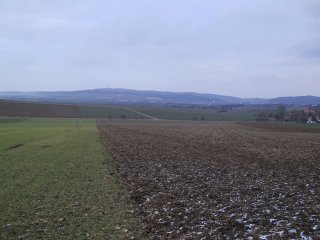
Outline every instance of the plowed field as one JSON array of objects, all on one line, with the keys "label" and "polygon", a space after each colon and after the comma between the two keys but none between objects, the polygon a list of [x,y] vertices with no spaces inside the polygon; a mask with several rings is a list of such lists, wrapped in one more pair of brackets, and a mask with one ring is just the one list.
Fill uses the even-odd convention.
[{"label": "plowed field", "polygon": [[42,117],[51,118],[49,117],[56,118],[80,118],[81,115],[77,106],[71,105],[49,104],[35,103],[29,102],[12,102],[0,101],[0,116],[15,117]]},{"label": "plowed field", "polygon": [[208,123],[145,121],[125,121],[121,122],[99,121],[98,126],[106,146],[120,174],[120,182],[128,189],[130,196],[146,225],[146,232],[154,239],[287,239],[291,238],[320,239],[320,134],[316,133],[262,129],[231,123],[214,122]]}]

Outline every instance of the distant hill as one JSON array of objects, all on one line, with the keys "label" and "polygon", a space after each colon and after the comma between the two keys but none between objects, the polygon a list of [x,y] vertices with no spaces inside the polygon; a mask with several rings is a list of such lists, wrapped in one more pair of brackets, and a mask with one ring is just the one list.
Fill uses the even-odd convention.
[{"label": "distant hill", "polygon": [[237,104],[263,103],[267,99],[261,99],[239,98],[230,96],[226,96],[214,94],[208,94],[189,92],[172,92],[152,91],[148,91],[124,89],[115,89],[107,88],[105,89],[99,89],[75,91],[38,92],[0,92],[0,98],[11,100],[23,100],[43,102],[70,103],[95,103],[138,104],[161,104],[159,105],[168,104],[183,104],[206,105],[214,105]]},{"label": "distant hill", "polygon": [[84,103],[107,104],[156,104],[160,105],[173,104],[198,105],[217,105],[240,104],[298,104],[296,105],[320,104],[320,98],[312,96],[292,97],[282,97],[273,99],[253,98],[241,98],[230,96],[190,92],[174,92],[152,91],[148,91],[124,89],[116,89],[106,88],[104,89],[98,89],[75,91],[36,92],[0,92],[0,98],[11,100],[22,100],[42,102],[67,103]]},{"label": "distant hill", "polygon": [[310,96],[298,96],[296,97],[281,97],[268,100],[267,102],[271,104],[280,104],[297,105],[319,105],[320,103],[320,97]]}]

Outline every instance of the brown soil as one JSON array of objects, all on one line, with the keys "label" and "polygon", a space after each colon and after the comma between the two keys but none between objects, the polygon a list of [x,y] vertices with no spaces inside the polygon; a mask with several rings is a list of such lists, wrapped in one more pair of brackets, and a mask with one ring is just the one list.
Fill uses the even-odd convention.
[{"label": "brown soil", "polygon": [[320,134],[268,131],[248,127],[233,123],[207,123],[126,121],[118,122],[99,121],[98,126],[106,146],[114,161],[121,177],[120,181],[128,190],[133,201],[147,226],[146,231],[153,239],[237,239],[284,239],[308,237],[320,239]]},{"label": "brown soil", "polygon": [[287,132],[316,133],[320,133],[320,124],[311,124],[313,125],[303,123],[299,124],[289,123],[270,123],[252,122],[239,122],[238,124],[249,127],[268,130],[272,131],[281,132]]},{"label": "brown soil", "polygon": [[25,144],[17,144],[13,145],[5,149],[8,150],[15,149],[23,146]]},{"label": "brown soil", "polygon": [[42,117],[65,118],[77,118],[82,117],[77,106],[69,105],[50,104],[32,103],[28,103],[10,102],[0,101],[0,116],[17,117]]}]

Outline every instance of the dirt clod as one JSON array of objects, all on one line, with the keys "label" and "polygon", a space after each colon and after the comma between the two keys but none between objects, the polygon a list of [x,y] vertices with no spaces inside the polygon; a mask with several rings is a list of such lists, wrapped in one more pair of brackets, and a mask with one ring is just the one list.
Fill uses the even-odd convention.
[{"label": "dirt clod", "polygon": [[132,199],[147,226],[146,232],[154,239],[285,239],[306,237],[306,239],[318,239],[320,235],[319,229],[320,215],[320,133],[290,132],[252,128],[234,123],[200,123],[166,122],[156,121],[152,122],[126,121],[120,123],[100,121],[98,125],[108,151],[111,155],[121,177],[120,181],[128,190]]},{"label": "dirt clod", "polygon": [[23,144],[17,144],[13,145],[5,149],[8,150],[15,149],[21,147],[25,145]]}]

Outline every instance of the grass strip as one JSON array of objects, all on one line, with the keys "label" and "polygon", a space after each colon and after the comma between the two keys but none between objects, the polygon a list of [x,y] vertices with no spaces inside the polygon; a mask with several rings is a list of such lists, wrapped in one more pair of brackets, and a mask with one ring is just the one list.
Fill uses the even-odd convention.
[{"label": "grass strip", "polygon": [[0,225],[0,239],[127,239],[134,238],[142,239],[142,226],[127,198],[126,191],[119,186],[115,172],[102,144],[94,120],[48,119],[30,119],[19,122],[15,120],[0,122]]}]

